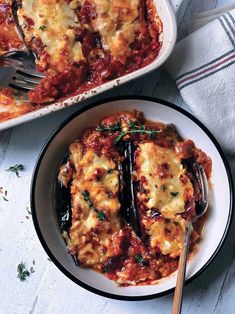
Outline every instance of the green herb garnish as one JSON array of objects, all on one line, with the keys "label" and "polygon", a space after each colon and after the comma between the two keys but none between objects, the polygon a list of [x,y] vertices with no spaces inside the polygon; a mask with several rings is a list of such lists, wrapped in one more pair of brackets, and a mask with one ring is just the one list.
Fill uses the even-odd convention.
[{"label": "green herb garnish", "polygon": [[100,211],[94,207],[93,202],[91,201],[89,192],[86,190],[85,189],[82,193],[83,198],[87,203],[89,208],[93,209],[94,212],[96,212],[96,217],[100,220],[104,220],[105,218],[105,214],[101,211]]},{"label": "green herb garnish", "polygon": [[122,140],[123,137],[128,134],[133,134],[137,133],[144,134],[144,133],[149,135],[151,137],[155,135],[155,134],[160,132],[162,131],[150,130],[143,130],[138,129],[138,130],[122,131],[120,135],[115,139],[114,144],[116,144],[121,140]]},{"label": "green herb garnish", "polygon": [[143,256],[140,254],[136,254],[135,256],[135,260],[139,263],[137,264],[144,265],[145,265],[145,262]]},{"label": "green herb garnish", "polygon": [[161,188],[164,193],[167,189],[167,187],[164,183],[161,187]]},{"label": "green herb garnish", "polygon": [[82,192],[82,195],[85,201],[86,201],[90,200],[89,196],[89,192],[85,190]]},{"label": "green herb garnish", "polygon": [[2,196],[3,200],[6,201],[10,201],[4,196]]},{"label": "green herb garnish", "polygon": [[136,124],[135,123],[133,120],[130,120],[129,123],[130,130],[136,129],[135,128]]},{"label": "green herb garnish", "polygon": [[104,267],[102,271],[104,272],[102,273],[108,273],[109,272],[109,268],[108,267]]},{"label": "green herb garnish", "polygon": [[19,176],[20,178],[19,171],[23,171],[24,170],[24,166],[21,164],[17,164],[13,166],[12,166],[5,170],[6,171],[10,171],[15,173],[18,178]]},{"label": "green herb garnish", "polygon": [[133,121],[130,121],[129,124],[130,130],[124,131],[121,132],[119,136],[115,139],[114,144],[117,144],[122,138],[128,134],[137,134],[135,133],[143,134],[147,134],[151,137],[155,136],[158,133],[163,131],[160,130],[148,129],[147,130],[143,124],[136,125]]},{"label": "green herb garnish", "polygon": [[48,26],[42,25],[39,27],[39,30],[44,31],[47,27]]},{"label": "green herb garnish", "polygon": [[180,192],[170,192],[173,197],[176,197],[179,193]]},{"label": "green herb garnish", "polygon": [[26,269],[25,264],[26,263],[22,262],[17,266],[17,270],[18,274],[17,276],[20,280],[21,281],[25,281],[27,277],[31,276],[30,275],[30,272]]},{"label": "green herb garnish", "polygon": [[34,273],[35,271],[33,267],[30,267],[30,273]]},{"label": "green herb garnish", "polygon": [[143,124],[139,124],[137,125],[134,121],[130,120],[129,123],[129,130],[125,131],[122,131],[122,130],[120,123],[118,123],[111,125],[107,126],[103,125],[102,124],[97,126],[96,130],[100,132],[104,132],[113,133],[120,131],[121,131],[121,132],[116,139],[115,138],[114,144],[117,144],[125,135],[130,134],[134,134],[138,133],[143,134],[147,134],[151,137],[155,136],[158,133],[163,131],[160,130],[148,129],[147,130]]},{"label": "green herb garnish", "polygon": [[97,212],[97,215],[96,215],[99,220],[104,220],[105,218],[105,214],[102,212]]},{"label": "green herb garnish", "polygon": [[[18,272],[17,276],[20,280],[21,281],[25,281],[27,277],[29,277],[32,273],[36,272],[35,271],[32,265],[30,268],[30,270],[26,269],[25,263],[22,261],[19,265],[18,263],[17,270],[17,274]],[[33,265],[35,265],[35,261],[33,259]]]},{"label": "green herb garnish", "polygon": [[106,132],[113,133],[119,131],[121,131],[121,125],[118,123],[115,124],[107,126],[100,124],[102,125],[97,126],[96,130],[100,132]]}]

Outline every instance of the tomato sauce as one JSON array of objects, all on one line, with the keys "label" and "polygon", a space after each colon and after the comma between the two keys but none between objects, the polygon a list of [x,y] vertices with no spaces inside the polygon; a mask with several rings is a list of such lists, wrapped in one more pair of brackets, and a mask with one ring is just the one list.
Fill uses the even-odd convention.
[{"label": "tomato sauce", "polygon": [[[142,1],[139,9],[140,27],[140,33],[136,33],[136,39],[130,45],[130,50],[129,55],[123,57],[123,60],[117,61],[103,45],[100,34],[96,32],[90,32],[85,28],[79,27],[75,30],[76,38],[81,42],[83,54],[86,59],[78,64],[69,64],[63,72],[51,71],[45,72],[46,76],[35,90],[29,93],[29,97],[32,103],[38,103],[49,102],[55,99],[63,100],[64,97],[73,96],[77,95],[115,79],[144,67],[154,61],[159,53],[162,44],[159,38],[159,30],[155,20],[156,10],[151,0]],[[87,0],[83,4],[77,11],[77,15],[81,24],[89,24],[96,15],[96,11],[91,2]]]},{"label": "tomato sauce", "polygon": [[19,50],[22,46],[23,44],[17,33],[14,21],[12,16],[11,7],[10,3],[2,3],[0,0],[0,53],[3,53],[9,51],[15,50]]}]

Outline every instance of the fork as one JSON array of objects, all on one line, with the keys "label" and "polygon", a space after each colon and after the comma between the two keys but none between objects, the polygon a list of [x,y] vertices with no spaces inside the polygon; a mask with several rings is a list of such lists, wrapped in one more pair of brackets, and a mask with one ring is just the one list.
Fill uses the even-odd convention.
[{"label": "fork", "polygon": [[8,67],[12,68],[13,73],[8,84],[8,86],[21,93],[25,95],[28,92],[32,90],[38,85],[40,81],[44,76],[44,75],[36,71],[35,60],[33,53],[24,51],[11,51],[13,52],[8,52],[0,56],[0,67]]},{"label": "fork", "polygon": [[12,15],[19,37],[24,45],[24,47],[22,50],[7,52],[0,56],[0,66],[7,67],[12,69],[10,79],[7,85],[12,88],[16,91],[16,95],[24,96],[27,101],[27,93],[32,90],[37,86],[44,75],[36,71],[36,66],[35,61],[37,58],[36,54],[32,51],[25,40],[24,32],[19,23],[18,14],[19,4],[17,0],[12,0],[12,4],[11,8],[12,10]]},{"label": "fork", "polygon": [[178,271],[176,286],[175,290],[173,303],[172,310],[172,314],[177,314],[181,313],[182,302],[183,290],[184,285],[187,260],[188,252],[189,248],[190,236],[192,229],[192,225],[196,220],[204,215],[208,208],[209,202],[209,192],[207,178],[203,166],[200,164],[195,162],[192,167],[201,195],[200,199],[196,203],[195,211],[196,209],[196,215],[191,218],[188,223],[186,227],[185,233],[185,237],[183,247],[180,255]]}]

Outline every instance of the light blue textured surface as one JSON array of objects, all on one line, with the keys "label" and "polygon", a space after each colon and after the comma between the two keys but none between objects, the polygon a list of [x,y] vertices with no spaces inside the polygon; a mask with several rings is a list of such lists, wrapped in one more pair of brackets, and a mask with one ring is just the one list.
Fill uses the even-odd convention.
[{"label": "light blue textured surface", "polygon": [[[68,109],[1,133],[0,138],[0,184],[8,193],[9,202],[0,201],[1,227],[0,246],[0,258],[1,278],[0,282],[1,308],[0,312],[4,314],[46,313],[51,314],[61,313],[96,314],[140,314],[147,313],[164,314],[171,313],[172,295],[149,301],[137,302],[126,302],[110,300],[95,295],[77,286],[62,274],[58,270],[53,264],[49,262],[38,240],[34,230],[31,218],[27,211],[29,204],[29,189],[32,172],[37,156],[46,139],[59,123],[75,111],[76,107]],[[197,279],[185,289],[183,308],[182,313],[203,314],[210,314],[215,313],[226,314],[235,313],[235,221],[233,220],[229,235],[221,251],[209,268]],[[117,88],[113,91],[105,93],[92,99],[93,101],[115,95],[136,94],[153,96],[167,100],[187,109],[187,105],[183,101],[174,84],[165,71],[163,70],[152,73],[145,77]],[[179,30],[182,36],[185,32],[186,26],[190,16],[190,11],[203,11],[235,2],[226,0],[186,0],[179,13]],[[30,267],[33,259],[35,261],[35,273],[25,282],[20,282],[16,277],[16,266],[23,259]],[[26,166],[21,178],[16,178],[15,175],[4,171],[8,167],[20,162]],[[235,158],[228,156],[233,174],[235,174]],[[173,1],[178,4],[181,1]],[[91,101],[86,101],[84,105]]]}]

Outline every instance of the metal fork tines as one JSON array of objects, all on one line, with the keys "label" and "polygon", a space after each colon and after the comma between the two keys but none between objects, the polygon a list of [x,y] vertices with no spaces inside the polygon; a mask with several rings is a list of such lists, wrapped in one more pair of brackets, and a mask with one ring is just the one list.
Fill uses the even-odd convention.
[{"label": "metal fork tines", "polygon": [[16,89],[23,89],[27,91],[34,90],[34,89],[39,83],[41,79],[40,77],[34,76],[19,70],[16,70],[16,71],[15,75],[12,76],[12,80],[9,82],[9,86]]},{"label": "metal fork tines", "polygon": [[0,66],[6,67],[10,67],[14,69],[14,71],[9,81],[8,85],[14,89],[21,92],[26,93],[34,89],[38,85],[40,81],[44,76],[44,75],[36,71],[34,59],[32,55],[27,52],[20,51],[22,52],[12,52],[4,54],[0,58]]}]

